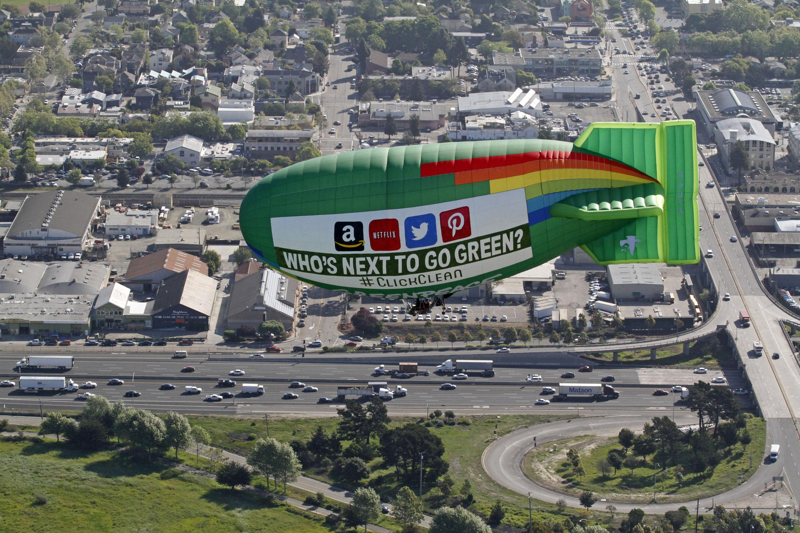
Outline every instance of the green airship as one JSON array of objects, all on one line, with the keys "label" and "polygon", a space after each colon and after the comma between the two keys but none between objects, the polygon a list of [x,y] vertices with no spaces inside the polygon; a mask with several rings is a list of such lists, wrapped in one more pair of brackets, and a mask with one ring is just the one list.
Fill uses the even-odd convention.
[{"label": "green airship", "polygon": [[580,245],[599,264],[662,262],[669,264],[697,263],[700,256],[698,237],[698,184],[695,122],[683,120],[657,124],[599,123],[591,125],[574,143],[548,140],[481,141],[367,149],[321,157],[291,165],[261,180],[246,196],[240,209],[241,232],[257,258],[288,275],[324,288],[390,299],[426,298],[444,296],[528,270]]}]

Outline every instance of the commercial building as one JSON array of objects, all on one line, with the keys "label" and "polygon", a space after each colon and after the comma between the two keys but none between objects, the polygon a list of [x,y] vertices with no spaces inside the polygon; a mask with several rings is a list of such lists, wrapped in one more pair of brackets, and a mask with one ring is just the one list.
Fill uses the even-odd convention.
[{"label": "commercial building", "polygon": [[526,293],[523,280],[512,278],[507,278],[494,283],[491,289],[491,297],[498,301],[518,303],[522,303],[526,301]]},{"label": "commercial building", "polygon": [[154,304],[154,300],[139,302],[132,299],[132,291],[127,287],[118,283],[114,283],[101,290],[96,299],[92,311],[93,327],[101,329],[113,329],[136,330],[149,329],[152,325],[151,314]]},{"label": "commercial building", "polygon": [[254,105],[252,100],[234,99],[221,99],[217,113],[222,122],[226,125],[242,123],[251,123],[254,119]]},{"label": "commercial building", "polygon": [[244,147],[244,156],[251,159],[271,159],[278,155],[282,155],[294,159],[295,152],[299,149],[302,143],[311,141],[313,134],[313,130],[251,130],[247,132]]},{"label": "commercial building", "polygon": [[292,330],[295,311],[294,307],[297,294],[298,282],[270,269],[264,269],[236,279],[228,303],[226,319],[227,329],[237,329],[243,326],[257,328],[263,321],[274,320],[280,322],[287,331]]},{"label": "commercial building", "polygon": [[207,243],[207,234],[204,228],[199,227],[183,226],[182,228],[168,229],[160,229],[158,233],[154,247],[156,251],[172,248],[181,251],[200,257],[206,249]]},{"label": "commercial building", "polygon": [[185,329],[191,331],[205,331],[209,329],[209,319],[211,315],[215,299],[217,281],[205,275],[192,270],[184,271],[166,280],[158,289],[153,309],[152,324],[155,329]]},{"label": "commercial building", "polygon": [[515,111],[511,117],[475,115],[464,117],[464,123],[456,122],[448,124],[446,133],[452,141],[460,141],[528,139],[537,139],[539,131],[535,119],[519,111]]},{"label": "commercial building", "polygon": [[537,85],[537,89],[542,99],[549,101],[575,101],[589,99],[593,101],[602,101],[611,99],[613,92],[613,86],[610,80],[602,81],[571,81],[543,82]]},{"label": "commercial building", "polygon": [[100,198],[90,196],[78,191],[57,190],[33,195],[26,197],[4,240],[3,248],[5,253],[24,255],[54,255],[62,253],[74,253],[82,251],[84,242],[89,238],[91,225],[98,211]]},{"label": "commercial building", "polygon": [[542,117],[542,105],[541,100],[534,90],[525,90],[518,88],[513,91],[500,91],[471,93],[467,96],[458,98],[458,114],[462,117],[473,115],[506,115],[518,111],[534,117]]},{"label": "commercial building", "polygon": [[132,290],[148,292],[157,290],[164,281],[175,275],[187,270],[191,270],[207,276],[208,266],[196,256],[174,249],[165,249],[156,252],[132,259],[122,282],[126,286]]},{"label": "commercial building", "polygon": [[203,148],[203,140],[188,134],[168,140],[164,153],[175,156],[185,164],[191,167],[194,167],[200,164]]},{"label": "commercial building", "polygon": [[789,268],[778,267],[770,269],[769,274],[770,281],[777,287],[793,289],[796,287],[800,287],[800,269],[796,268]]},{"label": "commercial building", "polygon": [[261,75],[269,80],[271,89],[278,94],[285,94],[290,82],[294,82],[296,89],[303,95],[307,95],[316,92],[320,89],[320,78],[314,71],[304,69],[294,70],[264,70]]},{"label": "commercial building", "polygon": [[144,211],[138,210],[129,210],[124,213],[111,212],[107,215],[105,225],[105,232],[108,237],[113,238],[119,235],[130,235],[145,236],[157,234],[158,228],[158,210],[152,210]]},{"label": "commercial building", "polygon": [[593,22],[594,12],[592,3],[586,0],[574,0],[570,7],[570,17],[572,22]]},{"label": "commercial building", "polygon": [[733,147],[737,142],[741,142],[748,154],[751,168],[758,168],[769,171],[773,169],[775,154],[775,142],[771,134],[760,121],[748,118],[732,118],[716,122],[715,139],[722,162],[726,170],[730,171],[730,154]]},{"label": "commercial building", "polygon": [[595,77],[602,74],[602,58],[598,50],[579,48],[539,48],[531,50],[522,49],[514,53],[504,53],[494,52],[491,64],[495,67],[509,67],[530,72],[543,79],[549,79],[570,76]]},{"label": "commercial building", "polygon": [[685,18],[692,14],[712,13],[724,9],[723,0],[681,0],[680,4],[682,12]]},{"label": "commercial building", "polygon": [[701,90],[696,91],[697,108],[701,118],[700,123],[710,137],[714,137],[714,128],[718,122],[731,118],[749,118],[760,121],[773,137],[775,133],[777,120],[761,94],[755,91],[744,91],[737,89],[728,88],[711,91]]},{"label": "commercial building", "polygon": [[410,117],[416,114],[419,118],[419,127],[424,130],[428,128],[435,129],[445,126],[449,110],[447,104],[430,102],[386,101],[375,101],[365,104],[360,104],[358,119],[359,127],[375,127],[382,129],[385,125],[388,115],[392,116],[399,131],[404,131],[410,127]]},{"label": "commercial building", "polygon": [[608,277],[611,293],[617,300],[642,300],[653,301],[664,294],[664,281],[660,272],[658,264],[651,263],[608,265]]}]

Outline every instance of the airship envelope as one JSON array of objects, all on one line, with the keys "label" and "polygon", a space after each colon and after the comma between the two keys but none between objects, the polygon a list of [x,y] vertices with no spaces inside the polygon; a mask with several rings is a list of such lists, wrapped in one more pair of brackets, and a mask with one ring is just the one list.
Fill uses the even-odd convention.
[{"label": "airship envelope", "polygon": [[590,126],[574,143],[548,140],[506,140],[432,144],[363,150],[330,155],[294,164],[261,180],[247,193],[240,210],[241,232],[255,255],[271,266],[291,276],[325,288],[393,299],[429,297],[449,294],[526,271],[580,245],[599,264],[655,262],[685,264],[699,261],[697,192],[698,188],[696,137],[694,121],[671,121],[660,124],[597,123]]}]

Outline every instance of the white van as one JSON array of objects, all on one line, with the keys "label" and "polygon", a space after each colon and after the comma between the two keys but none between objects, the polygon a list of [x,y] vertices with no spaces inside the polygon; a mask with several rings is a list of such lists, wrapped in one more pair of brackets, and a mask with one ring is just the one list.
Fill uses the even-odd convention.
[{"label": "white van", "polygon": [[769,459],[773,461],[775,461],[778,459],[780,450],[780,445],[774,444],[772,444],[770,450]]},{"label": "white van", "polygon": [[177,350],[179,351],[175,351],[173,357],[176,358],[185,358],[188,356],[188,352],[184,350]]}]

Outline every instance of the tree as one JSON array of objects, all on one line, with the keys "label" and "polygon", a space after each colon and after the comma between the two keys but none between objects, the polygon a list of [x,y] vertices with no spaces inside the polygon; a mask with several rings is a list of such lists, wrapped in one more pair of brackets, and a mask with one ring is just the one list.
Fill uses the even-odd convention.
[{"label": "tree", "polygon": [[665,512],[665,519],[672,527],[676,531],[680,530],[684,526],[687,521],[689,517],[689,512],[686,507],[682,507],[678,510],[673,510]]},{"label": "tree", "polygon": [[440,333],[438,331],[434,331],[431,337],[431,340],[436,343],[438,349],[438,343],[442,341],[442,337]]},{"label": "tree", "polygon": [[251,480],[251,473],[247,466],[236,463],[232,461],[225,461],[220,467],[216,474],[216,480],[219,484],[228,486],[234,491],[236,486],[240,486],[248,485]]},{"label": "tree", "polygon": [[302,469],[302,465],[299,460],[295,451],[288,443],[279,443],[278,452],[276,457],[275,470],[276,479],[283,481],[284,487],[284,494],[286,493],[287,483],[296,480],[299,476]]},{"label": "tree", "polygon": [[521,69],[517,69],[515,73],[516,75],[516,83],[517,87],[525,87],[537,84],[537,79],[535,75],[527,72]]},{"label": "tree", "polygon": [[656,326],[656,322],[653,316],[649,314],[645,322],[645,327],[650,330],[651,330]]},{"label": "tree", "polygon": [[529,329],[525,328],[521,328],[517,330],[517,331],[519,339],[520,340],[527,346],[527,342],[530,342],[532,339],[532,335]]},{"label": "tree", "polygon": [[415,338],[413,334],[409,333],[404,338],[404,342],[407,344],[412,345],[414,344],[416,339]]},{"label": "tree", "polygon": [[41,423],[39,433],[40,435],[55,434],[57,438],[57,442],[60,442],[60,435],[77,428],[77,424],[73,419],[68,418],[57,412],[51,412],[53,413],[48,413]]},{"label": "tree", "polygon": [[24,74],[30,86],[34,86],[46,76],[47,72],[47,65],[45,60],[41,55],[35,54],[27,59],[24,66]]},{"label": "tree", "polygon": [[553,331],[550,336],[549,338],[549,342],[553,344],[558,344],[561,340],[561,338],[558,332],[554,331]]},{"label": "tree", "polygon": [[72,41],[70,48],[70,53],[74,58],[79,59],[83,59],[86,55],[89,49],[92,45],[91,41],[84,36],[78,35]]},{"label": "tree", "polygon": [[81,178],[81,170],[76,168],[69,171],[69,172],[66,179],[69,183],[74,185],[78,184],[78,183]]},{"label": "tree", "polygon": [[269,482],[271,477],[275,479],[275,485],[277,489],[277,465],[279,450],[281,443],[272,437],[268,439],[259,439],[247,457],[247,464],[267,479],[267,486],[269,489]]},{"label": "tree", "polygon": [[458,337],[455,331],[452,331],[448,332],[448,340],[451,344],[451,350],[453,347],[454,343],[458,341]]},{"label": "tree", "polygon": [[668,51],[669,54],[673,54],[677,49],[679,45],[679,35],[671,29],[666,29],[661,31],[652,38],[652,44],[654,48],[660,50],[664,49]]},{"label": "tree", "polygon": [[655,18],[656,11],[653,3],[648,0],[644,0],[639,8],[639,14],[640,18],[644,21],[649,21]]},{"label": "tree", "polygon": [[590,491],[583,491],[579,496],[579,500],[581,505],[587,510],[593,506],[597,501],[596,495]]},{"label": "tree", "polygon": [[454,484],[453,480],[448,474],[437,480],[437,488],[439,489],[443,496],[448,497],[451,495]]},{"label": "tree", "polygon": [[[414,78],[411,83],[408,95],[408,99],[412,101],[423,101],[425,98],[424,88],[421,81],[417,78]],[[362,100],[366,100],[363,97]]]},{"label": "tree", "polygon": [[249,248],[243,247],[239,247],[234,251],[233,256],[234,261],[238,266],[246,262],[249,262],[253,257],[252,253]]},{"label": "tree", "polygon": [[518,340],[518,334],[516,329],[512,327],[507,327],[503,332],[503,337],[506,343],[511,344]]},{"label": "tree", "polygon": [[199,466],[199,451],[202,446],[206,446],[212,442],[210,436],[206,430],[200,426],[193,426],[190,433],[191,443],[194,445],[196,453],[196,465]]},{"label": "tree", "polygon": [[364,530],[366,533],[368,523],[373,520],[379,517],[381,513],[380,499],[374,489],[361,487],[354,492],[352,499],[352,508],[354,516],[357,517],[357,524],[364,524]]},{"label": "tree", "polygon": [[[441,439],[424,426],[410,423],[386,432],[381,438],[380,449],[385,466],[394,466],[398,475],[408,478],[414,478],[419,475],[420,468],[427,470],[428,479],[434,479],[445,473],[449,466],[442,458],[445,450]],[[424,464],[420,464],[420,454],[424,454]]]},{"label": "tree", "polygon": [[431,533],[491,533],[491,528],[479,517],[462,507],[452,508],[444,507],[437,510],[433,517],[429,531]]},{"label": "tree", "polygon": [[420,128],[419,124],[420,122],[420,118],[418,114],[411,114],[409,118],[409,130],[411,134],[414,138],[419,137],[420,133]]},{"label": "tree", "polygon": [[359,457],[348,457],[344,458],[340,457],[336,461],[332,470],[332,474],[336,477],[348,483],[353,485],[361,483],[364,479],[369,477],[371,471],[364,460]]},{"label": "tree", "polygon": [[391,140],[391,137],[397,134],[398,130],[396,123],[392,115],[387,115],[384,127],[384,132]]},{"label": "tree", "polygon": [[307,141],[303,142],[295,153],[295,161],[299,162],[318,157],[322,155],[319,149],[315,145]]},{"label": "tree", "polygon": [[347,400],[345,409],[336,410],[341,419],[339,425],[339,433],[343,438],[355,441],[363,445],[367,445],[373,435],[380,437],[386,432],[390,419],[384,402],[379,398],[373,398],[366,408],[355,400]]},{"label": "tree", "polygon": [[485,331],[483,329],[479,329],[476,333],[476,338],[479,342],[482,347],[482,342],[483,342],[487,339],[487,335]]},{"label": "tree", "polygon": [[638,456],[642,457],[642,459],[646,461],[647,456],[655,452],[656,448],[655,444],[651,438],[645,435],[639,435],[634,439],[633,448],[633,452]]},{"label": "tree", "polygon": [[187,418],[179,413],[169,412],[164,417],[164,421],[166,432],[164,439],[164,446],[175,449],[176,458],[177,460],[179,451],[187,448],[192,443],[192,428]]},{"label": "tree", "polygon": [[165,421],[148,411],[133,409],[125,409],[116,420],[114,426],[115,434],[128,441],[132,449],[141,451],[148,455],[159,454],[169,446],[166,441],[166,426]]},{"label": "tree", "polygon": [[501,502],[498,499],[492,507],[489,518],[488,523],[495,526],[500,525],[505,515],[505,511],[502,506]]},{"label": "tree", "polygon": [[614,474],[616,474],[618,470],[622,467],[623,463],[622,456],[617,453],[617,450],[613,450],[608,453],[606,459],[608,463],[614,470]]},{"label": "tree", "polygon": [[510,47],[516,50],[518,49],[525,48],[525,43],[523,38],[517,31],[513,30],[510,30],[503,32],[502,37],[503,40],[507,41]]},{"label": "tree", "polygon": [[210,276],[217,272],[221,266],[221,258],[218,252],[211,250],[206,250],[201,256],[201,260],[207,264]]},{"label": "tree", "polygon": [[360,308],[351,318],[351,323],[357,333],[367,337],[373,337],[379,335],[383,328],[383,324],[376,319],[366,308]]},{"label": "tree", "polygon": [[209,41],[212,47],[218,56],[222,56],[229,50],[235,46],[238,42],[240,37],[239,32],[230,20],[225,19],[217,23],[211,32]]},{"label": "tree", "polygon": [[127,150],[131,156],[143,158],[149,156],[153,153],[153,148],[152,139],[149,135],[142,133],[133,133],[133,140],[128,147]]},{"label": "tree", "polygon": [[610,462],[607,458],[603,458],[598,461],[596,465],[598,469],[603,475],[607,478],[613,467]]},{"label": "tree", "polygon": [[25,169],[24,164],[20,163],[15,167],[14,176],[14,181],[17,183],[22,183],[27,182],[28,178],[27,173]]},{"label": "tree", "polygon": [[116,179],[117,186],[121,189],[125,188],[129,185],[130,181],[129,174],[126,168],[118,168],[118,173]]},{"label": "tree", "polygon": [[686,76],[683,81],[681,88],[685,98],[688,99],[692,97],[693,93],[693,87],[697,84],[696,79],[692,76]]},{"label": "tree", "polygon": [[328,457],[331,458],[340,455],[341,451],[341,444],[335,434],[327,435],[320,425],[318,426],[308,443],[307,448],[312,453],[318,458]]},{"label": "tree", "polygon": [[435,65],[439,66],[443,66],[445,63],[447,58],[445,53],[442,49],[437,49],[433,56],[433,61]]},{"label": "tree", "polygon": [[751,166],[749,154],[742,141],[737,140],[731,148],[729,156],[729,164],[732,169],[737,171],[739,176],[739,180],[741,183],[742,172],[748,170]]},{"label": "tree", "polygon": [[63,19],[73,20],[78,18],[81,13],[81,9],[79,5],[75,4],[66,4],[61,6],[60,14]]},{"label": "tree", "polygon": [[409,487],[403,486],[398,492],[393,505],[393,515],[403,525],[403,529],[410,530],[413,526],[424,518],[423,507],[422,503],[419,499]]},{"label": "tree", "polygon": [[71,78],[75,70],[74,63],[63,53],[59,52],[52,56],[49,61],[51,71],[59,80],[64,81]]},{"label": "tree", "polygon": [[90,450],[97,450],[104,446],[108,440],[108,431],[103,423],[97,420],[91,419],[82,419],[80,423],[76,426],[66,426],[64,434],[67,441],[81,449]]}]

